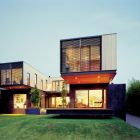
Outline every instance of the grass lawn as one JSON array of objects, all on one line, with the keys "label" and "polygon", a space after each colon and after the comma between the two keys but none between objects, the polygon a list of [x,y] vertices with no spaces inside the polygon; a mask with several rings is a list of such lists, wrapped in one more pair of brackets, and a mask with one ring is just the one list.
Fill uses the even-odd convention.
[{"label": "grass lawn", "polygon": [[70,119],[56,118],[51,116],[35,115],[11,116],[7,115],[0,115],[0,140],[140,140],[140,129],[137,129],[127,124],[123,121],[119,119],[115,118],[109,119]]}]

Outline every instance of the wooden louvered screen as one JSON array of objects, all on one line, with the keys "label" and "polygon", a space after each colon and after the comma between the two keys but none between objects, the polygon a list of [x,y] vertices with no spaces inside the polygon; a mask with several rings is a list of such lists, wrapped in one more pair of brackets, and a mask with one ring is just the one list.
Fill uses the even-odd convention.
[{"label": "wooden louvered screen", "polygon": [[89,46],[82,46],[81,49],[81,64],[80,62],[81,66],[81,71],[89,71],[89,65],[90,67],[89,63],[90,61],[89,60],[90,56],[89,52],[90,50]]},{"label": "wooden louvered screen", "polygon": [[100,37],[93,37],[89,38],[85,38],[70,40],[62,41],[61,46],[61,67],[62,73],[73,72],[93,71],[99,71],[100,69],[100,51],[101,41]]},{"label": "wooden louvered screen", "polygon": [[62,43],[62,59],[61,64],[62,62],[62,72],[76,72],[80,71],[80,51],[79,44],[79,40],[76,40],[72,41],[67,41]]},{"label": "wooden louvered screen", "polygon": [[100,54],[99,56],[100,52],[100,47],[98,46],[91,46],[90,57],[91,55],[90,62],[90,70],[93,71],[99,71],[100,69]]}]

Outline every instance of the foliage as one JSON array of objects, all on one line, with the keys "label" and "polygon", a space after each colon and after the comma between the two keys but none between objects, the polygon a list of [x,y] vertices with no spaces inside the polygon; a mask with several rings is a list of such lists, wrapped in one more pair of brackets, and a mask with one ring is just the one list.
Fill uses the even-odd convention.
[{"label": "foliage", "polygon": [[68,93],[67,89],[67,85],[65,81],[64,80],[62,87],[61,95],[62,99],[63,108],[66,107],[66,98]]},{"label": "foliage", "polygon": [[140,115],[140,108],[139,110],[140,106],[140,80],[138,80],[132,79],[129,83],[127,91],[127,110],[128,112],[133,114],[136,115]]},{"label": "foliage", "polygon": [[32,88],[30,93],[31,95],[30,100],[34,107],[39,107],[40,97],[40,93],[39,89],[35,88],[33,90]]}]

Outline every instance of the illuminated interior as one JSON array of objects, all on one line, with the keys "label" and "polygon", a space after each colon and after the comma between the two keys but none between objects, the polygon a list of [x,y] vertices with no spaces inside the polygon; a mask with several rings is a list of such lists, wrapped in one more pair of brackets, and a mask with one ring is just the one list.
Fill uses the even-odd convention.
[{"label": "illuminated interior", "polygon": [[104,94],[105,90],[99,89],[97,90],[76,90],[75,99],[75,104],[76,108],[104,108],[106,107],[105,103],[106,105],[106,94]]},{"label": "illuminated interior", "polygon": [[27,95],[25,94],[14,94],[13,97],[14,105],[14,109],[25,109],[26,107]]},{"label": "illuminated interior", "polygon": [[[49,100],[49,107],[52,108],[63,108],[62,97],[50,97]],[[69,97],[66,97],[66,106],[64,107],[69,107],[69,103],[70,101]]]}]

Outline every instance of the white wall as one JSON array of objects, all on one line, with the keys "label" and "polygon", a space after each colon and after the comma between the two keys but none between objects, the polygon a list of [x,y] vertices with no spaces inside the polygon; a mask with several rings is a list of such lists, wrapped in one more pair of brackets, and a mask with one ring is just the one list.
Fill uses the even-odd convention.
[{"label": "white wall", "polygon": [[102,35],[102,70],[117,70],[117,34],[113,33],[115,34],[110,34]]},{"label": "white wall", "polygon": [[46,87],[46,80],[48,80],[47,77],[40,72],[38,71],[34,68],[28,64],[24,62],[23,63],[23,84],[27,85],[27,73],[30,73],[30,85],[31,87],[35,87],[35,74],[37,74],[37,88],[41,90],[42,90],[42,87],[41,80],[43,80],[43,90],[46,91],[47,90]]}]

